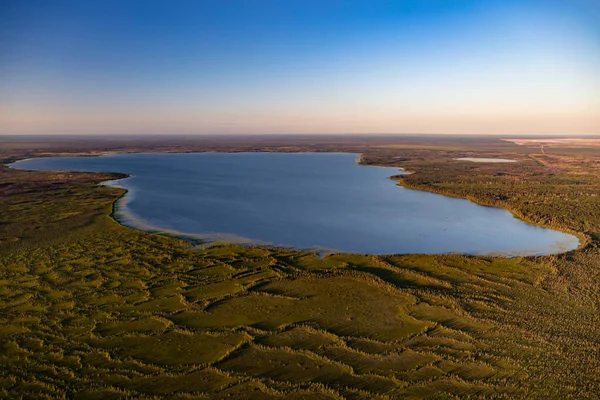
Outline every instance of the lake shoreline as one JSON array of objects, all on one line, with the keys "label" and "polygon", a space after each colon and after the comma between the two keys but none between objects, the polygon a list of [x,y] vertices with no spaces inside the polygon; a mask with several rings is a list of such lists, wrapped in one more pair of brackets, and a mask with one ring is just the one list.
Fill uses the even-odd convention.
[{"label": "lake shoreline", "polygon": [[[475,198],[458,196],[450,192],[441,191],[431,187],[424,187],[407,183],[403,176],[419,172],[417,171],[410,171],[398,166],[392,166],[403,171],[405,174],[391,175],[387,178],[396,181],[398,185],[408,189],[437,194],[453,198],[463,199],[480,206],[506,210],[515,218],[528,224],[575,236],[578,240],[578,246],[571,250],[557,252],[544,255],[513,254],[504,252],[485,254],[473,254],[457,252],[431,253],[390,253],[394,254],[459,254],[477,257],[511,258],[516,257],[545,257],[577,251],[589,243],[587,237],[581,233],[549,226],[531,221],[524,217],[519,211],[506,206],[500,206],[483,202]],[[200,242],[205,245],[222,244],[222,240],[215,240],[201,234],[190,234],[174,230],[155,228],[148,224],[133,224],[126,222],[127,211],[119,210],[130,191],[122,187],[118,187],[124,191],[114,202],[110,217],[123,226],[153,234],[157,234],[180,239],[196,245]],[[317,252],[322,251],[333,254],[340,253],[363,254],[359,252],[331,251],[324,249],[317,250],[281,245],[273,245],[250,240],[242,242],[227,240],[226,243],[232,245],[255,246],[273,248],[292,249],[299,251]],[[277,153],[292,154],[315,153],[309,151],[283,152],[221,151],[159,152],[143,152],[147,154],[179,154],[202,153]],[[354,163],[363,166],[370,166],[391,167],[387,165],[365,164],[364,152],[356,153],[345,151],[318,152],[326,155],[338,153],[358,155]],[[102,185],[111,186],[107,183],[115,183],[120,180],[129,178],[133,175],[121,172],[106,172],[110,174],[119,174],[123,176],[98,183]],[[142,152],[117,152],[113,151],[102,154],[96,153],[86,155],[80,154],[76,156],[97,157],[104,155],[127,154],[142,154]],[[20,160],[16,160],[5,166],[12,168],[13,163]],[[42,157],[29,157],[21,160],[33,159]],[[124,218],[119,216],[119,212],[124,213]],[[51,154],[43,157],[57,157]],[[130,215],[130,220],[137,218]]]},{"label": "lake shoreline", "polygon": [[[233,234],[215,234],[217,235],[183,232],[155,227],[128,212],[125,208],[125,202],[130,201],[127,197],[131,195],[131,191],[118,184],[118,181],[132,177],[131,175],[126,177],[102,182],[98,183],[103,186],[117,188],[122,191],[118,198],[113,201],[110,216],[115,221],[126,228],[133,229],[147,233],[159,235],[174,238],[185,241],[191,244],[196,248],[203,248],[220,245],[227,245],[249,247],[259,247],[273,249],[278,249],[293,250],[301,252],[312,252],[320,254],[332,254],[347,253],[324,248],[310,248],[302,249],[291,246],[271,244],[256,241],[249,238],[239,237]],[[219,237],[221,235],[230,237]]]},{"label": "lake shoreline", "polygon": [[[495,204],[489,203],[477,198],[469,196],[461,196],[449,191],[440,190],[432,187],[423,188],[422,186],[409,184],[402,176],[397,176],[395,179],[399,185],[408,189],[423,191],[443,195],[449,197],[463,199],[484,207],[502,209],[510,212],[513,217],[533,226],[559,231],[577,237],[579,241],[579,245],[574,249],[569,251],[558,253],[559,254],[566,254],[570,252],[581,250],[592,242],[588,236],[581,232],[562,227],[551,226],[529,219],[516,208],[508,205],[499,206]],[[541,256],[533,256],[537,258]]]}]

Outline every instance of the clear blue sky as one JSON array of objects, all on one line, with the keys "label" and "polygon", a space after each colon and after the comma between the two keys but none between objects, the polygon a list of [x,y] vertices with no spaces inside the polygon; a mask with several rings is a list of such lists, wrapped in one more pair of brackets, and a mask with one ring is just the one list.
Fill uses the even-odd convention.
[{"label": "clear blue sky", "polygon": [[190,1],[180,0],[94,0],[62,1],[0,0],[0,133],[370,133],[600,133],[600,0],[364,0]]}]

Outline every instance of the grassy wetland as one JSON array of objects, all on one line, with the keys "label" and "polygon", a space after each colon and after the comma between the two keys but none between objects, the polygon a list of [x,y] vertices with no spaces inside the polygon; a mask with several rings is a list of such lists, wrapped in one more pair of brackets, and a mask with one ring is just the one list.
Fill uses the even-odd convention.
[{"label": "grassy wetland", "polygon": [[[258,399],[531,398],[597,398],[600,391],[600,222],[598,150],[586,148],[533,148],[492,139],[390,137],[386,138],[259,138],[149,140],[147,145],[102,139],[68,143],[58,140],[40,143],[11,140],[0,151],[3,163],[26,157],[62,154],[95,154],[113,151],[350,151],[363,153],[363,164],[399,166],[413,173],[397,178],[402,185],[507,208],[524,220],[578,234],[583,244],[578,250],[554,256],[503,258],[450,255],[410,255],[374,256],[339,254],[324,256],[281,249],[224,245],[195,250],[189,242],[121,227],[111,216],[113,204],[123,193],[121,189],[99,186],[99,182],[118,177],[113,174],[23,171],[0,168],[0,396],[7,398],[155,399],[164,397],[182,399],[254,398]],[[455,161],[461,157],[492,157],[518,159],[517,163],[491,164]]]}]

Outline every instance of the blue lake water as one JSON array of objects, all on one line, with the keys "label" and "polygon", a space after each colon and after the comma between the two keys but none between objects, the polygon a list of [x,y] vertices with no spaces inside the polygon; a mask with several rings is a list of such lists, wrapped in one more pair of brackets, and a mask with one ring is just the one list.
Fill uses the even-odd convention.
[{"label": "blue lake water", "polygon": [[132,176],[117,183],[129,191],[117,206],[117,218],[125,225],[143,229],[164,231],[203,239],[286,246],[297,248],[378,254],[411,253],[457,253],[487,255],[536,255],[562,252],[578,247],[578,238],[568,234],[527,224],[515,218],[506,210],[480,206],[465,200],[400,187],[388,177],[402,173],[396,168],[357,165],[357,154],[334,153],[187,153],[183,154],[120,154],[97,157],[57,157],[22,160],[12,164],[15,168],[35,170],[68,170],[124,172]]}]

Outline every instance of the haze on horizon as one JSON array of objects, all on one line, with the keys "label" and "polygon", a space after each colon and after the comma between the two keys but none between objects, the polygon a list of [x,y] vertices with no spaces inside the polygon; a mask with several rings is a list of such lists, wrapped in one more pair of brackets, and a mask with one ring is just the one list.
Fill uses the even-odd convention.
[{"label": "haze on horizon", "polygon": [[7,0],[0,2],[0,134],[269,133],[423,133],[600,134],[600,2],[593,0],[413,0],[397,1],[357,0],[155,1],[114,0],[80,1]]}]

